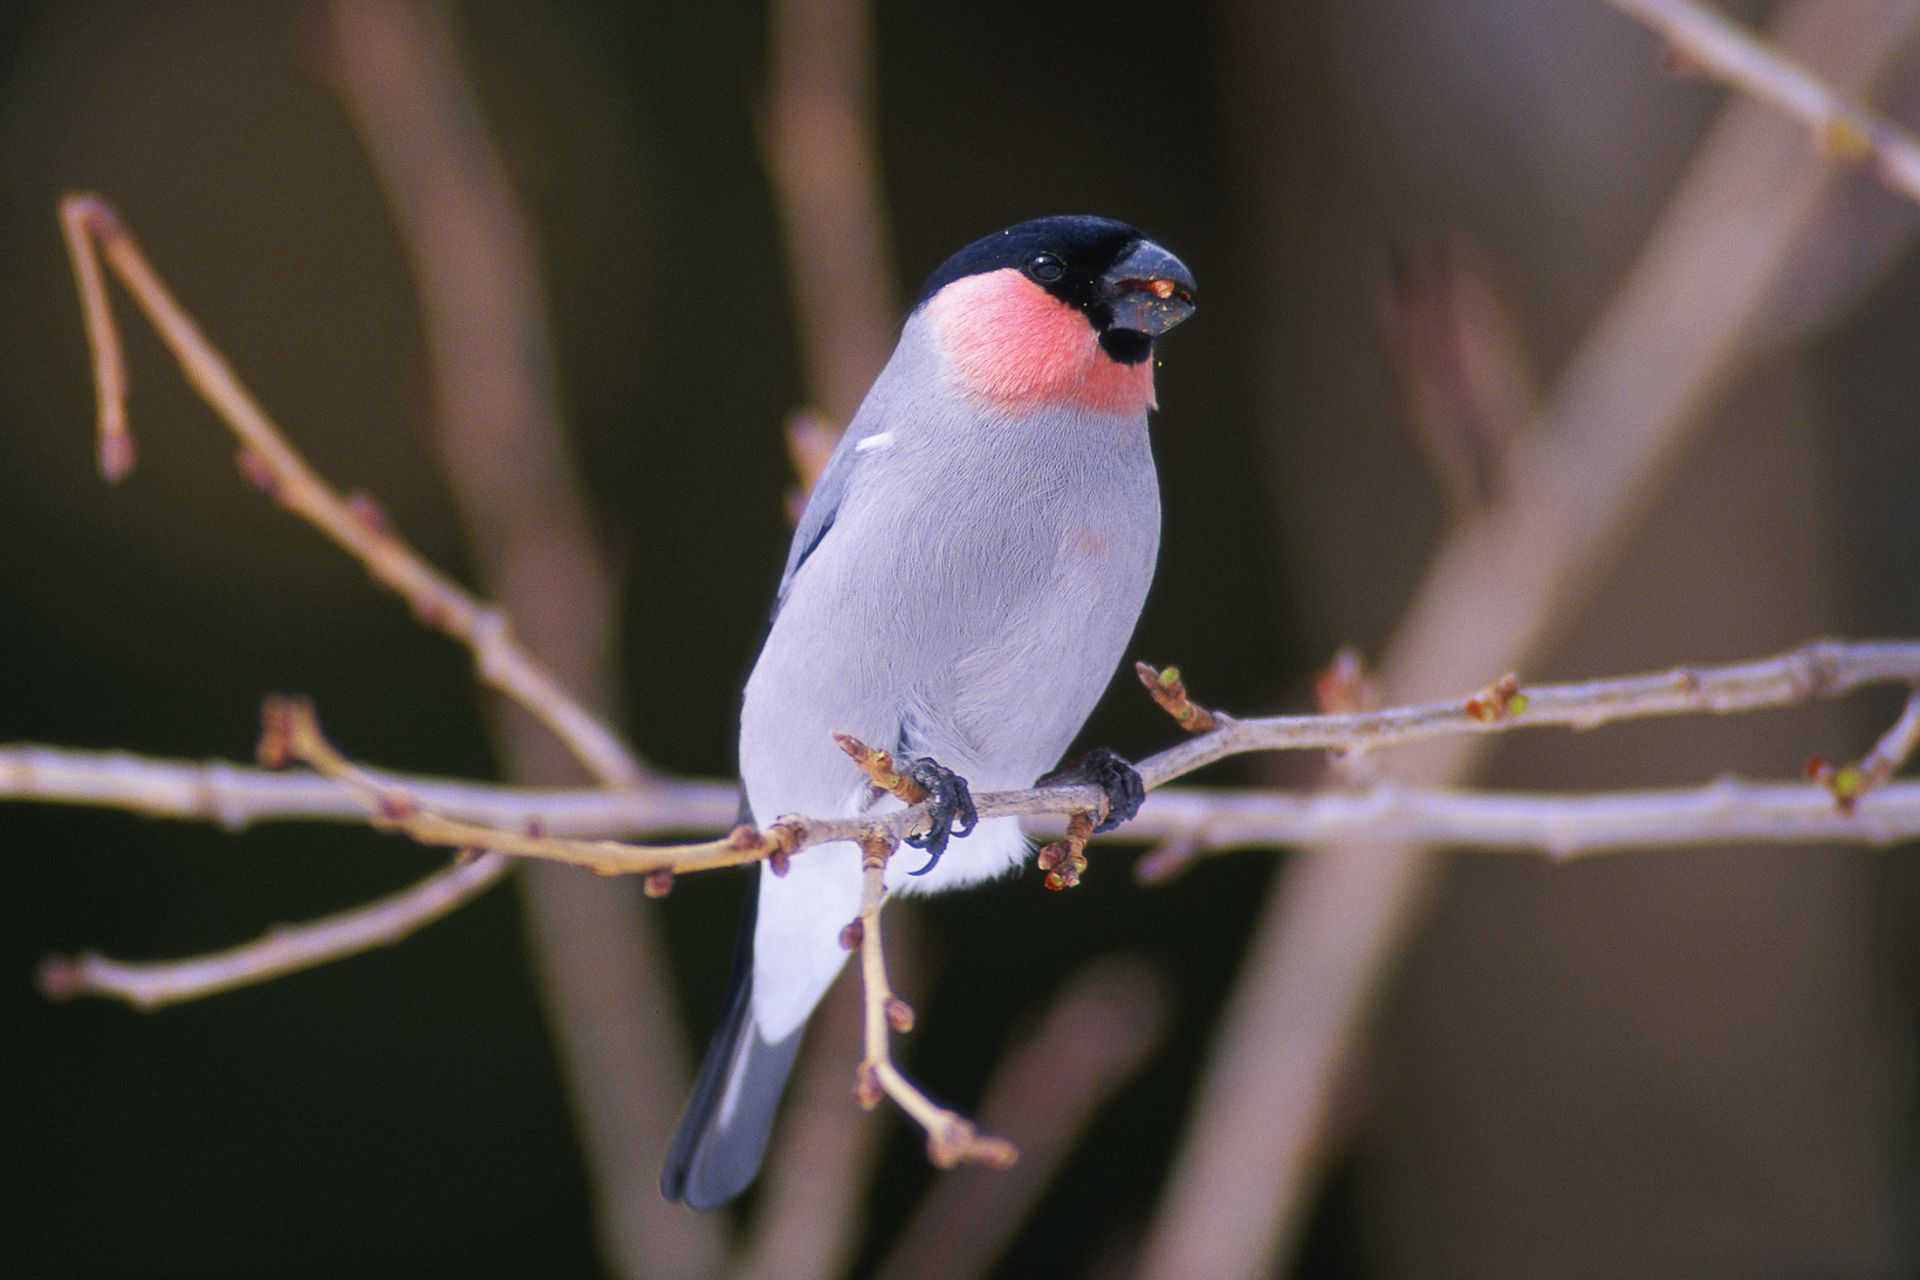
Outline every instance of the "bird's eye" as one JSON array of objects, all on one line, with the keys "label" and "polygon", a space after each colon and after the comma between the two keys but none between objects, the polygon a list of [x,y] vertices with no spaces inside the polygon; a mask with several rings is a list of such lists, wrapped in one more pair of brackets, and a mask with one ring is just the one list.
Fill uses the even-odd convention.
[{"label": "bird's eye", "polygon": [[1028,274],[1037,281],[1044,283],[1053,283],[1061,279],[1066,271],[1066,266],[1061,259],[1050,253],[1041,253],[1032,258],[1027,266]]}]

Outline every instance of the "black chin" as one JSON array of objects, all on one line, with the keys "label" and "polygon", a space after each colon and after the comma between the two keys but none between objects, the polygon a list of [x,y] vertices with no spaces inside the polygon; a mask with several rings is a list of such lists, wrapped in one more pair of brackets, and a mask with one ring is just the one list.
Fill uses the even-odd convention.
[{"label": "black chin", "polygon": [[1135,365],[1148,359],[1152,353],[1152,336],[1140,330],[1121,328],[1107,328],[1100,333],[1098,340],[1101,347],[1110,358],[1124,365]]}]

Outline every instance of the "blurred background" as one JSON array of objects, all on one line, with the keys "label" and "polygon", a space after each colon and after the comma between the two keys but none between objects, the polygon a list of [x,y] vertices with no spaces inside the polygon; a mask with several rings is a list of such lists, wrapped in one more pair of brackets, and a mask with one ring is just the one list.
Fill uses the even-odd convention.
[{"label": "blurred background", "polygon": [[[112,200],[209,337],[326,476],[372,493],[427,558],[510,602],[535,648],[558,651],[601,626],[498,575],[506,531],[459,481],[458,409],[422,299],[424,239],[389,197],[460,187],[416,153],[368,145],[414,116],[407,88],[451,83],[477,113],[453,122],[516,207],[579,502],[569,511],[609,566],[608,661],[578,677],[661,770],[726,777],[740,680],[757,646],[785,542],[789,415],[844,418],[919,279],[958,245],[1026,216],[1085,210],[1132,220],[1193,266],[1203,309],[1165,348],[1155,435],[1166,505],[1163,560],[1133,652],[1182,667],[1202,701],[1243,710],[1308,709],[1312,676],[1342,643],[1384,653],[1442,542],[1502,502],[1508,441],[1582,357],[1729,95],[1663,65],[1659,42],[1600,0],[1540,7],[1487,0],[1095,5],[624,4],[12,3],[0,22],[0,740],[245,760],[265,692],[310,693],[344,750],[394,769],[562,782],[476,696],[467,657],[235,475],[231,442],[126,305],[140,469],[113,490],[94,471],[92,378],[55,204],[70,189]],[[650,1202],[665,1133],[724,990],[741,878],[689,877],[663,902],[582,873],[516,881],[396,948],[157,1014],[40,998],[31,975],[49,951],[159,959],[217,948],[393,890],[437,865],[430,854],[354,829],[276,824],[247,833],[19,803],[0,810],[13,880],[0,901],[1,1126],[14,1185],[0,1201],[0,1270],[24,1276],[879,1274],[1132,1275],[1149,1253],[1222,1011],[1293,854],[1233,851],[1155,889],[1133,883],[1134,846],[1102,846],[1081,889],[1047,895],[1033,875],[892,914],[920,1027],[898,1050],[926,1088],[1026,1145],[1029,1185],[929,1170],[909,1124],[849,1105],[855,1040],[819,1044],[770,1176],[742,1214],[700,1219]],[[1897,1276],[1914,1274],[1916,878],[1908,853],[1797,848],[1653,853],[1565,865],[1468,853],[1435,867],[1341,1069],[1298,1211],[1259,1274],[1333,1276]],[[1674,393],[1675,442],[1524,657],[1524,678],[1567,678],[1762,655],[1821,634],[1917,634],[1920,272],[1908,250],[1920,213],[1858,172],[1828,172],[1797,127],[1756,112],[1750,127],[1782,167],[1723,182],[1724,230],[1703,243],[1742,253],[1743,213],[1794,181],[1813,193],[1755,305],[1728,321],[1701,291],[1665,311],[1708,355],[1610,375]],[[1808,755],[1858,756],[1897,704],[1866,697],[1812,710],[1509,739],[1482,772],[1502,785],[1573,788],[1793,776]],[[1920,6],[1872,0],[1729,5],[1747,20],[1877,32],[1870,54],[1811,44],[1895,119],[1920,120]],[[1084,738],[1141,755],[1175,732],[1138,691],[1118,683]],[[1308,783],[1313,763],[1240,760],[1207,781]],[[455,255],[485,229],[430,219],[423,237]]]}]

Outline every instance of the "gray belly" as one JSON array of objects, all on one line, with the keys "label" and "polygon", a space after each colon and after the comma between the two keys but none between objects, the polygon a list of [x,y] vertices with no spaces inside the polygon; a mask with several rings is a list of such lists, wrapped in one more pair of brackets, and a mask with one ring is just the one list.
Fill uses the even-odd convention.
[{"label": "gray belly", "polygon": [[902,469],[852,495],[826,538],[797,574],[749,685],[742,718],[741,768],[757,818],[766,822],[778,811],[843,811],[857,796],[859,779],[830,740],[834,730],[941,761],[982,790],[1025,786],[1059,759],[1110,680],[1145,599],[1158,546],[1158,494],[1142,428],[1135,446],[1061,458],[983,449],[960,468],[910,468],[911,456],[886,460]]}]

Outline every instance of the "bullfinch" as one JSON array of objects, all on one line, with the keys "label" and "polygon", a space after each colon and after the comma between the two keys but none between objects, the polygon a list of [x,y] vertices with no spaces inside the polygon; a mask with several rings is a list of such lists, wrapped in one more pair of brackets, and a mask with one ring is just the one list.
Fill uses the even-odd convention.
[{"label": "bullfinch", "polygon": [[[931,797],[931,828],[908,839],[926,858],[895,855],[885,872],[888,893],[929,893],[970,885],[1013,869],[1030,849],[1015,818],[976,822],[969,791],[1025,788],[1055,765],[1098,700],[1138,619],[1155,565],[1161,513],[1149,435],[1157,338],[1192,314],[1196,284],[1184,263],[1132,226],[1096,216],[1056,216],[1019,223],[962,248],[931,274],[905,322],[896,346],[816,483],[790,546],[769,633],[744,690],[738,757],[748,819],[767,822],[786,814],[847,817],[899,804],[855,769],[831,736],[840,732],[889,750]],[[752,877],[728,998],[661,1175],[664,1195],[702,1210],[730,1201],[756,1176],[805,1022],[847,959],[839,936],[861,907],[861,853],[848,843],[808,848],[779,876],[765,864]],[[1099,750],[1077,762],[1072,777],[1101,784],[1109,796],[1106,827],[1132,817],[1142,798],[1138,774],[1114,753]]]}]

